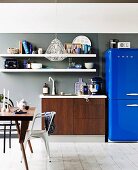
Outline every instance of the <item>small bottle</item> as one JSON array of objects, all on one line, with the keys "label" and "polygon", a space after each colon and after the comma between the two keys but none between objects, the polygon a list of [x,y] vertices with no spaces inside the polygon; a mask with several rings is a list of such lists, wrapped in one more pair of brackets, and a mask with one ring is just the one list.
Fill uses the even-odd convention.
[{"label": "small bottle", "polygon": [[45,85],[43,87],[43,95],[45,95],[49,94],[49,89],[47,84],[45,82]]},{"label": "small bottle", "polygon": [[69,64],[68,68],[74,68],[75,66],[75,61],[74,63],[72,58],[69,58]]},{"label": "small bottle", "polygon": [[83,93],[84,95],[88,95],[88,85],[84,85],[83,88]]},{"label": "small bottle", "polygon": [[31,66],[30,57],[27,62],[27,69],[31,69]]},{"label": "small bottle", "polygon": [[29,50],[30,54],[32,54],[33,48],[31,42],[29,46],[30,47]]},{"label": "small bottle", "polygon": [[24,59],[23,64],[23,68],[26,69],[27,67],[27,61],[28,60]]}]

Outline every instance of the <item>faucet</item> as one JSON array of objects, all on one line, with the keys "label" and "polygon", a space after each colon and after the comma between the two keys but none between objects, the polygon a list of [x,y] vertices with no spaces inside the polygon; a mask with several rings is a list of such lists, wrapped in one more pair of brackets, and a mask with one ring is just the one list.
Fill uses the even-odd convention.
[{"label": "faucet", "polygon": [[52,95],[55,95],[55,81],[51,78],[53,77],[49,77],[49,82],[51,80],[53,84],[52,85]]}]

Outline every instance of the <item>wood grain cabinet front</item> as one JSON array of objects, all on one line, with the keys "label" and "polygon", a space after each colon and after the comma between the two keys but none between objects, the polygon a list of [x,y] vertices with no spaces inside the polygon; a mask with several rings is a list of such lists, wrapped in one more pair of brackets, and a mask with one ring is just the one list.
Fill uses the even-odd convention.
[{"label": "wood grain cabinet front", "polygon": [[[60,98],[56,99],[53,98],[49,99],[42,99],[42,112],[50,111],[54,111],[56,112],[55,119],[55,124],[56,126],[54,134],[59,135],[72,135],[73,133],[73,100],[71,99],[58,99]],[[44,129],[44,119],[42,119],[42,129]]]},{"label": "wood grain cabinet front", "polygon": [[87,135],[91,134],[92,135],[104,135],[105,133],[105,99],[87,99],[89,100],[83,99],[74,99],[74,110],[73,108],[74,116],[74,134],[78,134],[83,135],[83,134]]},{"label": "wood grain cabinet front", "polygon": [[[66,99],[54,98],[46,98],[42,99],[42,112],[49,111],[56,111],[57,113],[55,117],[55,119],[56,129],[54,134],[61,135],[73,135],[71,134],[80,135],[101,135],[105,134],[105,103],[106,99],[102,98],[94,98],[86,100],[87,99],[77,99],[69,98],[71,99],[65,98]],[[44,119],[42,119],[42,128],[44,128]]]}]

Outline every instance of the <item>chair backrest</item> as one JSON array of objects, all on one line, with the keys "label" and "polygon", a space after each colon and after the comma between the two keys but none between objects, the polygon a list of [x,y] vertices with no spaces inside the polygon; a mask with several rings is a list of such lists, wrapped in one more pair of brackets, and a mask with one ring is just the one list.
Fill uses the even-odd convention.
[{"label": "chair backrest", "polygon": [[50,112],[45,112],[45,127],[49,134],[53,133],[54,129],[55,129],[55,125],[53,120],[55,116],[56,112],[52,111]]},{"label": "chair backrest", "polygon": [[36,112],[38,111],[35,111],[33,118],[33,120],[29,122],[29,128],[28,128],[31,132],[33,129],[36,118],[38,118],[38,116],[41,117],[38,115],[41,115]]},{"label": "chair backrest", "polygon": [[41,118],[44,117],[45,118],[47,113],[50,113],[51,115],[51,117],[47,131],[49,131],[51,124],[56,113],[57,112],[52,111],[51,112],[37,113],[35,112],[32,122],[30,122],[29,128],[30,132],[33,131],[34,126],[35,122],[35,121],[37,118]]}]

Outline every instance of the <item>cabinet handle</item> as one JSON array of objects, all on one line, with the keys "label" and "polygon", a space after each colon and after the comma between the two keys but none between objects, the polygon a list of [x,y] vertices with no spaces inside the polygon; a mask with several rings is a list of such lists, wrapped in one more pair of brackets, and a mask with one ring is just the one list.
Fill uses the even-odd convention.
[{"label": "cabinet handle", "polygon": [[138,93],[127,93],[129,94],[125,94],[128,96],[138,96]]},{"label": "cabinet handle", "polygon": [[89,100],[90,99],[86,98],[86,102],[89,102]]},{"label": "cabinet handle", "polygon": [[125,106],[132,107],[138,107],[138,104],[129,104]]}]

